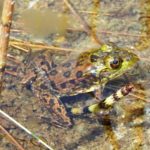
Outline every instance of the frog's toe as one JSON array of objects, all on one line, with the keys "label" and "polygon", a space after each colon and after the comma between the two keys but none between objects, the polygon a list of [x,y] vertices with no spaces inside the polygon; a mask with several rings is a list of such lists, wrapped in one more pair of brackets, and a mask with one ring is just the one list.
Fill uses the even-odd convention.
[{"label": "frog's toe", "polygon": [[62,128],[71,128],[73,125],[71,121],[66,122],[68,121],[64,121],[60,120],[62,121],[58,120],[60,121],[54,123],[55,126]]},{"label": "frog's toe", "polygon": [[64,128],[71,128],[73,124],[72,123],[71,119],[66,115],[68,114],[62,115],[56,113],[58,112],[52,112],[54,113],[50,112],[52,113],[49,115],[51,115],[50,120],[51,118],[51,124],[57,127]]}]

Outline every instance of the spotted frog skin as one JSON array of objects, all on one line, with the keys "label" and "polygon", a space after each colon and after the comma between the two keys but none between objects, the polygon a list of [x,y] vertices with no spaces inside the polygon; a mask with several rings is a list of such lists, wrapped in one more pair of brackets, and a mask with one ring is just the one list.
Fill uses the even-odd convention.
[{"label": "spotted frog skin", "polygon": [[110,44],[111,45],[102,45],[100,48],[86,51],[80,54],[78,58],[68,60],[58,65],[53,62],[51,54],[47,51],[42,51],[31,54],[27,61],[24,62],[24,67],[19,67],[21,68],[18,76],[20,76],[20,84],[24,85],[30,85],[31,89],[37,98],[48,108],[50,112],[50,116],[52,123],[60,127],[68,127],[72,126],[71,120],[67,114],[66,110],[64,106],[60,100],[60,97],[65,96],[77,95],[78,93],[94,92],[96,100],[100,98],[100,87],[104,87],[107,82],[115,78],[120,76],[133,66],[138,60],[137,56],[127,50],[120,49],[114,45]]}]

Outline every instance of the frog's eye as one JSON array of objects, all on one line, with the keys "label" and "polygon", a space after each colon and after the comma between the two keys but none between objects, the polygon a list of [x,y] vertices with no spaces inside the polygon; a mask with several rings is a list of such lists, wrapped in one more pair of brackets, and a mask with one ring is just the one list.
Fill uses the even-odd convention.
[{"label": "frog's eye", "polygon": [[110,65],[112,69],[116,69],[119,68],[122,63],[122,59],[120,58],[114,58],[110,63]]},{"label": "frog's eye", "polygon": [[91,62],[97,62],[97,61],[99,58],[100,57],[96,55],[92,55],[90,56]]}]

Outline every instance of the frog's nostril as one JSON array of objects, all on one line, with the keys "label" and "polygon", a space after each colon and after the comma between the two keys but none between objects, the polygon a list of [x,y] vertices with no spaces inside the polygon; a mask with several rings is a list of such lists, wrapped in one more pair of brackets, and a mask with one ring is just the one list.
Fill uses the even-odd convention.
[{"label": "frog's nostril", "polygon": [[130,61],[131,59],[131,57],[129,55],[126,59],[126,61]]}]

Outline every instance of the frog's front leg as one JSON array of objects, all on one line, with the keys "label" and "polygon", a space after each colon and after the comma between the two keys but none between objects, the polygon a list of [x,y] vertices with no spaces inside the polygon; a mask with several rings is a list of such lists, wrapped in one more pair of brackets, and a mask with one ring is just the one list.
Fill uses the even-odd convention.
[{"label": "frog's front leg", "polygon": [[98,112],[102,113],[104,109],[105,110],[108,109],[112,107],[113,107],[114,103],[118,102],[118,101],[127,95],[132,91],[134,87],[133,84],[129,83],[131,84],[128,84],[124,86],[120,89],[111,95],[104,99],[98,103],[96,103],[87,107],[84,108],[83,113],[86,109],[86,112],[93,113],[100,113]]},{"label": "frog's front leg", "polygon": [[133,84],[129,84],[125,86],[120,89],[111,95],[104,99],[99,102],[96,103],[89,106],[86,106],[82,108],[72,108],[71,112],[76,115],[87,113],[92,113],[104,115],[108,114],[108,111],[106,111],[113,107],[114,103],[115,103],[130,93],[134,87]]}]

